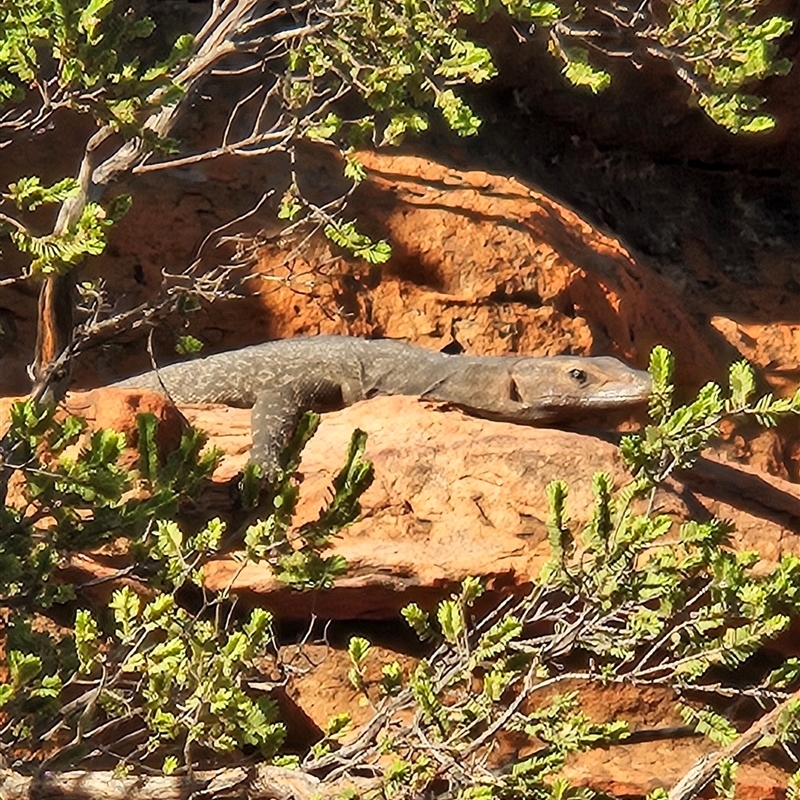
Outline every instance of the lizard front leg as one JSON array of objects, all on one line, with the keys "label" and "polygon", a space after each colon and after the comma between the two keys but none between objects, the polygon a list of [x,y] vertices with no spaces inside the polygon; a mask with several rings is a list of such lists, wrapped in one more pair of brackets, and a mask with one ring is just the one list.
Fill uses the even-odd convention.
[{"label": "lizard front leg", "polygon": [[360,398],[357,390],[348,382],[310,376],[259,393],[253,406],[251,418],[252,440],[251,460],[261,465],[267,477],[274,477],[280,465],[280,455],[290,441],[303,414],[309,410],[326,411],[342,408]]},{"label": "lizard front leg", "polygon": [[274,478],[280,466],[279,459],[280,455],[289,442],[301,417],[309,407],[303,408],[294,386],[288,385],[258,394],[251,413],[251,423],[252,439],[251,460],[261,466],[265,477],[269,479]]}]

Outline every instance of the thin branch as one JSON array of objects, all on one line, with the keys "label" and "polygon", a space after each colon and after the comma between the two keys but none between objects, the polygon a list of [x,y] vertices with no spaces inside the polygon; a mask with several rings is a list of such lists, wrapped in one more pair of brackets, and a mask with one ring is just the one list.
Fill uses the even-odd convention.
[{"label": "thin branch", "polygon": [[[255,135],[239,141],[232,145],[227,145],[190,156],[152,164],[143,164],[132,169],[133,174],[140,174],[190,165],[211,160],[227,155],[256,156],[275,152],[286,145],[294,133],[294,127],[267,134]],[[268,146],[260,147],[268,142],[276,142]],[[245,149],[256,145],[258,149]]]},{"label": "thin branch", "polygon": [[325,783],[302,771],[260,764],[251,768],[239,767],[215,770],[198,771],[191,777],[184,775],[138,775],[124,776],[111,771],[98,771],[45,772],[33,777],[19,774],[9,769],[0,769],[0,795],[6,800],[39,800],[58,797],[62,800],[128,800],[134,796],[139,800],[188,800],[195,798],[247,797],[251,800],[274,800],[280,798],[295,800],[311,800],[315,797],[334,798],[348,788],[363,792],[378,784],[375,780],[351,780],[341,783]]},{"label": "thin branch", "polygon": [[779,718],[791,705],[800,701],[800,688],[768,713],[753,723],[748,730],[723,749],[701,757],[686,774],[669,792],[669,800],[693,800],[716,775],[720,762],[726,759],[737,760],[748,750],[754,746],[766,735],[774,732]]},{"label": "thin branch", "polygon": [[21,223],[17,220],[5,214],[0,213],[0,222],[4,223],[13,227],[21,233],[25,234],[29,233],[28,229]]}]

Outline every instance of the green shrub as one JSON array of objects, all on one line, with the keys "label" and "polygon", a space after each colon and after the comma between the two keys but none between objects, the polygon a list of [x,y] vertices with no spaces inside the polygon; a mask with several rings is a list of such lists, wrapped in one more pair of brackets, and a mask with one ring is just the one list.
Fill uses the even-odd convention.
[{"label": "green shrub", "polygon": [[[41,768],[111,761],[123,772],[136,764],[155,764],[167,774],[191,766],[198,753],[221,754],[244,749],[270,758],[278,751],[284,732],[270,697],[247,688],[256,666],[275,645],[269,611],[256,609],[244,617],[229,590],[242,568],[253,561],[268,561],[278,578],[296,587],[326,588],[345,567],[342,557],[324,555],[332,536],[360,513],[358,498],[372,480],[371,466],[362,459],[366,436],[357,430],[328,502],[315,521],[292,530],[300,452],[316,428],[318,417],[307,414],[283,460],[284,468],[265,494],[273,512],[246,527],[237,543],[245,547],[239,568],[225,590],[213,594],[204,587],[204,565],[222,551],[226,527],[220,519],[209,519],[189,536],[173,518],[184,500],[196,495],[215,467],[219,453],[201,450],[206,438],[195,431],[185,432],[179,449],[160,459],[155,442],[155,417],[139,415],[139,469],[133,473],[117,464],[125,444],[122,434],[99,430],[75,453],[85,422],[73,416],[57,422],[53,410],[28,400],[14,405],[5,468],[21,478],[14,505],[3,505],[0,545],[0,603],[7,611],[8,682],[0,684],[0,703],[9,720],[0,733],[2,749],[31,759]],[[138,593],[127,585],[114,591],[106,614],[77,607],[73,631],[42,632],[42,623],[83,600],[76,588],[57,580],[57,568],[78,552],[113,540],[117,549],[126,548],[132,564],[115,577],[137,581]],[[255,505],[255,476],[252,467],[244,478],[251,505]]]}]

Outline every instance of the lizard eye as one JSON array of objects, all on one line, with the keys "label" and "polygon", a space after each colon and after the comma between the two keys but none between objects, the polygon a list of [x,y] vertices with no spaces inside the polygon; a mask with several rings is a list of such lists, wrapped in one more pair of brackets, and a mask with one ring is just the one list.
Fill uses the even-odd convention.
[{"label": "lizard eye", "polygon": [[587,379],[587,375],[585,371],[581,369],[575,368],[568,372],[570,377],[582,384],[586,383]]}]

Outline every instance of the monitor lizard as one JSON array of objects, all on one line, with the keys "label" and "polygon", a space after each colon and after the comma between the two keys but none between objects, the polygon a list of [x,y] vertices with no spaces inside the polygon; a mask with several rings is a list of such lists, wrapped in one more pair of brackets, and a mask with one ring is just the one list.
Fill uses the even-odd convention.
[{"label": "monitor lizard", "polygon": [[252,407],[252,460],[262,465],[269,475],[277,468],[279,455],[290,439],[302,414],[309,410],[331,411],[377,395],[411,395],[451,404],[474,416],[522,424],[550,424],[571,421],[593,410],[626,407],[647,400],[652,387],[648,373],[633,369],[612,357],[554,357],[449,355],[394,340],[369,340],[345,336],[321,335],[274,341],[178,363],[117,382],[112,386],[148,389],[167,394],[177,403],[219,403],[239,407]]}]

